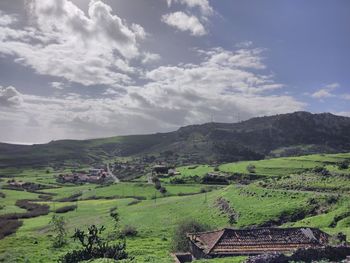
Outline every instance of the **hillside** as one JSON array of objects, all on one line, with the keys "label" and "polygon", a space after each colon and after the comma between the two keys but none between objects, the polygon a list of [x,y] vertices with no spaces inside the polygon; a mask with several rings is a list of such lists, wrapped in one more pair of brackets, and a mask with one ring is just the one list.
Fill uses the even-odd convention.
[{"label": "hillside", "polygon": [[6,144],[0,144],[0,167],[27,166],[42,166],[51,163],[73,162],[84,163],[92,163],[107,158],[140,155],[176,155],[177,159],[188,163],[217,161],[222,162],[255,159],[262,159],[267,156],[286,156],[326,152],[330,153],[350,151],[350,118],[333,115],[329,113],[313,114],[306,112],[297,112],[293,113],[272,116],[254,118],[238,123],[208,123],[200,125],[194,125],[183,127],[174,132],[143,135],[120,136],[102,139],[84,140],[67,140],[53,141],[47,144],[27,146]]},{"label": "hillside", "polygon": [[[350,163],[350,153],[326,155],[326,154],[228,163],[218,166],[203,165],[176,167],[180,173],[172,177],[159,177],[162,186],[166,188],[166,193],[159,193],[153,184],[148,183],[146,177],[133,181],[102,185],[96,184],[62,184],[55,181],[59,173],[51,170],[48,174],[45,169],[19,169],[12,175],[2,175],[0,183],[0,221],[14,215],[19,218],[19,227],[13,227],[1,238],[1,233],[8,231],[8,224],[0,233],[0,262],[57,262],[61,256],[79,247],[78,242],[70,238],[77,228],[85,231],[90,224],[105,226],[106,230],[104,238],[108,238],[114,227],[114,222],[109,214],[116,209],[120,216],[120,229],[137,229],[136,234],[126,236],[127,252],[139,263],[153,262],[170,263],[174,262],[170,254],[173,250],[173,234],[178,225],[185,220],[194,220],[206,225],[212,230],[230,226],[236,228],[269,227],[316,227],[335,237],[340,233],[346,234],[350,242],[350,168],[339,167],[341,163]],[[66,222],[65,226],[67,233],[66,244],[58,249],[53,247],[55,232],[51,223],[53,216],[62,216]],[[200,180],[216,167],[228,183],[217,185]],[[44,185],[40,191],[32,189],[24,191],[20,188],[12,188],[7,181],[14,180]],[[193,261],[197,263],[245,262],[245,258],[233,257]],[[47,206],[45,211],[39,214],[31,213],[22,205],[25,201]],[[230,222],[229,214],[219,205],[219,201],[225,199],[236,216],[236,222]],[[255,166],[254,177],[244,183],[242,179],[249,178],[248,163]],[[119,240],[112,237],[111,244],[116,244]],[[172,179],[182,179],[185,183],[176,182]],[[115,262],[113,261],[101,260],[92,262]]]}]

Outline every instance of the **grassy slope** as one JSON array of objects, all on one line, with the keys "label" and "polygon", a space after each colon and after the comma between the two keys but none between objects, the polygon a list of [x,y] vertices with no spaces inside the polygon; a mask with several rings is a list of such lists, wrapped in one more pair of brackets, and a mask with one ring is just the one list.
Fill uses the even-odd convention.
[{"label": "grassy slope", "polygon": [[[236,226],[239,227],[262,223],[272,219],[277,219],[282,213],[289,214],[307,208],[307,200],[312,197],[323,197],[322,193],[317,195],[313,192],[278,190],[280,189],[265,189],[254,185],[246,186],[238,186],[232,185],[204,194],[199,194],[188,196],[176,196],[179,192],[186,193],[198,192],[203,185],[166,185],[171,196],[153,200],[154,190],[153,186],[137,183],[123,183],[102,188],[95,188],[95,185],[70,186],[62,188],[49,189],[43,190],[59,194],[55,198],[65,197],[75,193],[83,191],[83,198],[93,195],[102,196],[143,196],[148,198],[135,205],[127,205],[134,199],[130,198],[106,200],[90,200],[78,201],[78,210],[63,214],[67,220],[67,227],[70,236],[76,227],[83,228],[93,223],[106,225],[109,230],[112,226],[112,222],[109,216],[109,209],[117,206],[122,218],[122,225],[133,225],[139,230],[139,237],[127,239],[129,253],[136,257],[136,262],[172,262],[169,255],[172,231],[179,221],[185,218],[195,218],[204,223],[208,224],[213,228],[223,227],[228,225],[227,217],[219,212],[214,203],[220,195],[229,200],[231,205],[240,215]],[[72,241],[63,249],[52,249],[50,243],[52,233],[48,225],[52,214],[24,220],[24,224],[16,234],[0,241],[0,261],[9,262],[53,262],[66,251],[72,249],[76,246]],[[281,167],[285,167],[284,176],[307,164],[311,167],[325,163],[337,171],[336,167],[330,163],[350,158],[350,153],[339,155],[318,155],[293,158],[287,159],[283,158],[256,162],[257,171],[268,171],[267,176],[279,176]],[[344,193],[343,197],[340,202],[324,214],[306,218],[300,221],[286,225],[319,227],[330,233],[344,232],[350,235],[350,217],[340,220],[334,228],[329,226],[335,216],[348,211],[350,202],[349,196]],[[36,198],[37,194],[7,190],[3,190],[7,197],[0,201],[6,203],[5,209],[20,209],[13,206],[17,199],[30,198]],[[20,178],[26,174],[33,180],[47,178],[46,182],[50,184],[52,174],[47,175],[44,171],[23,171]],[[213,168],[206,166],[200,166],[195,169],[181,168],[184,176],[192,175],[193,170],[199,177]],[[219,166],[236,171],[237,167],[245,168],[242,162]],[[48,202],[52,209],[72,204],[68,203]],[[226,259],[208,261],[211,262],[233,262]],[[299,178],[292,175],[291,180],[295,177],[298,182]],[[349,180],[342,183],[349,185]],[[331,184],[333,180],[329,180],[327,184]]]},{"label": "grassy slope", "polygon": [[260,175],[271,176],[282,176],[299,172],[305,169],[309,168],[313,168],[316,166],[322,166],[325,164],[330,164],[326,167],[333,171],[340,172],[346,172],[338,169],[335,165],[337,163],[344,160],[350,160],[350,154],[326,154],[324,155],[312,155],[297,157],[281,158],[269,159],[257,161],[246,161],[231,163],[224,164],[219,166],[219,169],[224,172],[237,173],[248,173],[247,169],[246,169],[249,164],[253,164],[256,168],[256,174]]},{"label": "grassy slope", "polygon": [[[186,218],[196,218],[203,223],[209,224],[212,228],[227,226],[227,218],[218,211],[214,205],[215,200],[222,195],[229,199],[241,216],[238,222],[238,226],[248,225],[261,222],[276,217],[282,212],[297,209],[307,200],[308,194],[297,195],[296,202],[290,202],[290,196],[284,197],[278,190],[268,198],[259,197],[265,190],[254,188],[249,189],[250,192],[257,192],[258,196],[242,196],[241,188],[230,186],[223,191],[217,190],[207,194],[179,197],[171,197],[154,200],[147,200],[135,205],[127,205],[133,199],[107,200],[90,200],[78,202],[78,210],[66,213],[65,216],[68,222],[68,229],[71,234],[75,227],[83,227],[93,223],[105,225],[111,227],[112,222],[108,215],[110,208],[118,205],[122,220],[122,224],[135,226],[140,232],[140,237],[128,240],[128,250],[137,258],[137,262],[143,262],[150,258],[155,259],[159,257],[165,262],[171,262],[169,257],[170,241],[172,230],[178,222]],[[10,260],[19,261],[24,260],[24,254],[28,259],[48,261],[49,256],[54,258],[59,256],[59,251],[53,252],[49,247],[49,231],[48,224],[52,215],[48,215],[37,218],[26,219],[17,234],[0,241],[0,254],[6,255],[5,260],[11,255]],[[33,240],[37,240],[39,244],[33,244]],[[20,241],[22,246],[16,246]],[[69,247],[75,246],[71,243]],[[54,207],[57,208],[57,202]],[[68,205],[72,203],[64,203]]]}]

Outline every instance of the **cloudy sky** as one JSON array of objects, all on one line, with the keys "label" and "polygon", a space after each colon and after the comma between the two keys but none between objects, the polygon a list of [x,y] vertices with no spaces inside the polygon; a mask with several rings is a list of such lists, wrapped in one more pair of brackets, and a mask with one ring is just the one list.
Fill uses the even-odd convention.
[{"label": "cloudy sky", "polygon": [[330,112],[341,115],[350,115],[350,1],[343,0],[141,0],[0,0],[0,142],[41,143],[64,138],[79,139],[128,134],[149,133],[174,130],[181,126],[208,122],[213,119],[217,122],[234,122],[252,117],[304,110],[315,112]]}]

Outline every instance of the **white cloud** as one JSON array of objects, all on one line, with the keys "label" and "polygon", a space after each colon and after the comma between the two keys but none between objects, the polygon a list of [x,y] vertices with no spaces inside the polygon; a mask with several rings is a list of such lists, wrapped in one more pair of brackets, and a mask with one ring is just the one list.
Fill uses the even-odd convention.
[{"label": "white cloud", "polygon": [[152,53],[148,52],[145,52],[143,55],[142,63],[145,64],[149,64],[160,60],[161,58],[159,54]]},{"label": "white cloud", "polygon": [[61,82],[52,82],[50,83],[51,87],[52,87],[59,90],[63,90],[65,86],[65,84]]},{"label": "white cloud", "polygon": [[169,7],[171,6],[173,2],[178,3],[185,5],[190,8],[199,8],[199,9],[204,16],[208,16],[212,14],[213,13],[213,9],[210,5],[208,0],[167,0],[168,5]]},{"label": "white cloud", "polygon": [[0,86],[0,107],[16,107],[20,105],[23,101],[22,94],[16,90],[17,89],[12,86],[10,86],[5,88]]},{"label": "white cloud", "polygon": [[[304,109],[305,105],[291,96],[285,95],[271,95],[271,91],[282,89],[284,85],[273,80],[273,76],[264,74],[266,67],[263,60],[263,49],[245,49],[230,51],[220,48],[215,48],[207,50],[197,50],[201,62],[197,63],[161,66],[145,73],[144,85],[134,85],[124,86],[123,92],[112,88],[107,89],[102,96],[93,98],[74,93],[62,95],[58,93],[51,97],[34,96],[26,94],[22,95],[22,102],[15,108],[8,107],[1,110],[0,123],[7,123],[6,132],[11,130],[6,138],[6,133],[1,134],[0,140],[23,141],[47,141],[53,138],[57,139],[68,138],[86,138],[110,136],[118,134],[126,134],[147,133],[173,130],[184,125],[208,122],[213,115],[215,121],[226,122],[234,122],[238,112],[242,119],[258,116],[289,112]],[[28,122],[39,124],[28,126]]]},{"label": "white cloud", "polygon": [[0,26],[7,26],[12,24],[16,22],[17,20],[16,16],[12,15],[5,14],[1,9],[0,11]]},{"label": "white cloud", "polygon": [[202,36],[206,34],[208,34],[207,33],[204,27],[197,17],[192,15],[189,15],[181,11],[178,11],[178,12],[166,14],[162,16],[162,21],[170,26],[182,31],[188,31],[194,36]]},{"label": "white cloud", "polygon": [[317,91],[312,94],[311,93],[311,97],[319,99],[330,98],[330,97],[334,97],[336,96],[332,93],[337,87],[338,89],[339,85],[338,83],[331,83],[333,84],[329,84]]},{"label": "white cloud", "polygon": [[33,68],[40,74],[62,77],[68,80],[86,85],[102,84],[109,85],[117,85],[121,83],[131,83],[132,79],[129,74],[134,74],[135,70],[130,64],[134,59],[140,58],[139,43],[146,35],[144,29],[139,25],[134,24],[130,25],[113,13],[111,7],[99,0],[91,0],[89,6],[87,15],[69,0],[47,0],[43,1],[35,0],[27,0],[27,6],[30,12],[33,26],[21,30],[8,27],[0,26],[0,53],[16,57],[16,62]]}]

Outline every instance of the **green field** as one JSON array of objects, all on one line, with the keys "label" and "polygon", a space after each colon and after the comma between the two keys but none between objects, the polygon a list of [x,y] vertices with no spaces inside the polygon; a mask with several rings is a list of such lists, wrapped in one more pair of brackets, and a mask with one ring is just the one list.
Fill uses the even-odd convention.
[{"label": "green field", "polygon": [[[237,221],[232,227],[241,227],[258,226],[273,222],[286,226],[308,226],[317,227],[331,234],[343,232],[350,236],[350,189],[350,177],[347,169],[339,170],[336,163],[350,158],[350,154],[338,154],[336,155],[316,155],[224,164],[219,166],[220,171],[227,173],[247,173],[246,166],[253,163],[256,168],[256,174],[265,176],[252,182],[248,185],[234,184],[223,186],[196,184],[167,184],[168,178],[163,179],[162,185],[166,187],[168,193],[161,195],[153,185],[140,182],[124,182],[101,187],[95,184],[77,185],[61,185],[56,183],[53,172],[48,173],[44,170],[24,170],[6,177],[3,170],[1,186],[5,186],[8,179],[14,176],[19,180],[46,184],[52,188],[42,190],[42,192],[53,194],[52,200],[38,202],[50,206],[50,214],[22,220],[23,224],[16,233],[0,240],[0,262],[56,262],[60,256],[77,247],[77,243],[70,239],[68,244],[61,249],[52,248],[52,230],[49,223],[55,210],[60,207],[76,204],[78,209],[62,214],[67,222],[68,236],[72,235],[75,228],[85,229],[92,224],[105,225],[108,232],[112,230],[113,221],[109,215],[110,208],[118,207],[122,226],[134,226],[138,231],[138,236],[127,238],[127,251],[135,258],[134,262],[173,262],[170,254],[173,231],[183,219],[195,219],[213,228],[230,227],[228,217],[218,209],[216,202],[219,197],[225,198],[238,215]],[[21,191],[2,189],[5,197],[0,199],[2,207],[0,215],[26,211],[14,205],[18,199],[38,199],[40,194]],[[181,174],[176,177],[203,176],[215,168],[207,165],[181,167],[177,169]],[[241,257],[232,259],[200,260],[195,262],[205,263],[242,262],[246,259]],[[328,176],[319,175],[311,169],[317,166],[326,167],[330,172]],[[59,202],[59,200],[77,193],[81,194],[76,202]],[[304,216],[291,222],[287,220],[302,212]],[[317,212],[313,211],[311,204],[317,204]],[[93,262],[111,262],[101,260]]]}]

